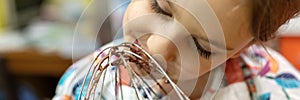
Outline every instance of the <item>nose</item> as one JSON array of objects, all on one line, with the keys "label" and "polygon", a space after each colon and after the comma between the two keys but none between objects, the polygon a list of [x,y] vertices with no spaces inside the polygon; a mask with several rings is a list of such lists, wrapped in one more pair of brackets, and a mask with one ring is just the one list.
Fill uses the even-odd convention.
[{"label": "nose", "polygon": [[153,55],[157,55],[157,54],[163,57],[167,62],[174,61],[176,59],[176,55],[177,49],[175,45],[168,39],[162,36],[156,34],[152,34],[148,39],[147,41],[147,45],[149,52]]}]

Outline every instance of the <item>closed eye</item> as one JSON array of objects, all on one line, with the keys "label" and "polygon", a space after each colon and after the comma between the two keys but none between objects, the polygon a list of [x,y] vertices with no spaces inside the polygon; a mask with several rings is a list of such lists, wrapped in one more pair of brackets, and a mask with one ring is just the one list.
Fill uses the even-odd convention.
[{"label": "closed eye", "polygon": [[154,12],[158,14],[162,14],[167,16],[172,17],[172,14],[169,13],[162,9],[158,3],[157,0],[152,0],[151,4],[151,8]]},{"label": "closed eye", "polygon": [[196,38],[192,36],[193,39],[196,45],[198,52],[200,55],[201,56],[207,59],[209,59],[212,53],[211,52],[204,49],[199,43]]}]

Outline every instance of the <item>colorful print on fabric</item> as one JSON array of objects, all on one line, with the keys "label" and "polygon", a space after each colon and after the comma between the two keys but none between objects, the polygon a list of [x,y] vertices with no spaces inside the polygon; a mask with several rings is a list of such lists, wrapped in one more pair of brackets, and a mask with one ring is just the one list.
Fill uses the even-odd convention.
[{"label": "colorful print on fabric", "polygon": [[73,72],[74,74],[75,68],[72,68],[72,67],[67,71],[66,72],[61,78],[58,83],[59,86],[65,83],[66,79],[69,78],[69,77]]},{"label": "colorful print on fabric", "polygon": [[259,96],[258,100],[270,100],[270,97],[271,93],[266,93],[264,94]]}]

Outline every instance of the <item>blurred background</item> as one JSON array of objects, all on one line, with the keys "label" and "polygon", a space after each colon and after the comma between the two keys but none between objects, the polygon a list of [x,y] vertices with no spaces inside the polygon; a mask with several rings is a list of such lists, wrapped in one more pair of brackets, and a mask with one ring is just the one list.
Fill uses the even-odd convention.
[{"label": "blurred background", "polygon": [[55,89],[59,79],[64,72],[72,63],[85,56],[86,56],[102,45],[110,41],[114,38],[118,38],[122,35],[117,36],[116,34],[122,32],[121,25],[123,13],[128,3],[128,0],[96,0],[97,2],[91,2],[94,0],[0,0],[0,100],[47,100],[52,98],[55,93]]},{"label": "blurred background", "polygon": [[[122,32],[121,25],[123,13],[128,3],[128,0],[95,0],[100,2],[92,2],[92,0],[0,0],[0,100],[15,100],[19,99],[24,100],[47,100],[53,97],[57,83],[60,77],[69,66],[74,62],[90,53],[102,45],[110,41],[114,38],[118,38],[122,37]],[[281,35],[276,39],[265,44],[280,52],[295,66],[300,70],[300,46],[298,46],[300,42],[300,18],[297,18],[290,21],[289,24],[284,25],[279,31]]]}]

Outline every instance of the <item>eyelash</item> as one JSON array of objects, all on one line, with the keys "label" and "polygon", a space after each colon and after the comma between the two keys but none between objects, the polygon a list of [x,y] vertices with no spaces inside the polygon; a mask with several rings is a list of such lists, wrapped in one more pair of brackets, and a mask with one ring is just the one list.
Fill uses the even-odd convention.
[{"label": "eyelash", "polygon": [[[172,17],[172,15],[163,10],[158,4],[157,0],[152,0],[151,4],[151,8],[155,13],[165,15],[171,17]],[[207,59],[209,59],[212,53],[211,52],[206,50],[200,45],[195,37],[193,37],[193,39],[196,45],[198,51],[200,55],[201,56]]]},{"label": "eyelash", "polygon": [[209,59],[212,53],[211,52],[206,50],[200,45],[195,37],[192,37],[196,45],[198,51],[200,55],[201,56],[207,59]]},{"label": "eyelash", "polygon": [[163,10],[159,5],[157,1],[158,0],[152,0],[151,3],[151,8],[155,13],[165,15],[171,17],[173,16],[169,13]]}]

